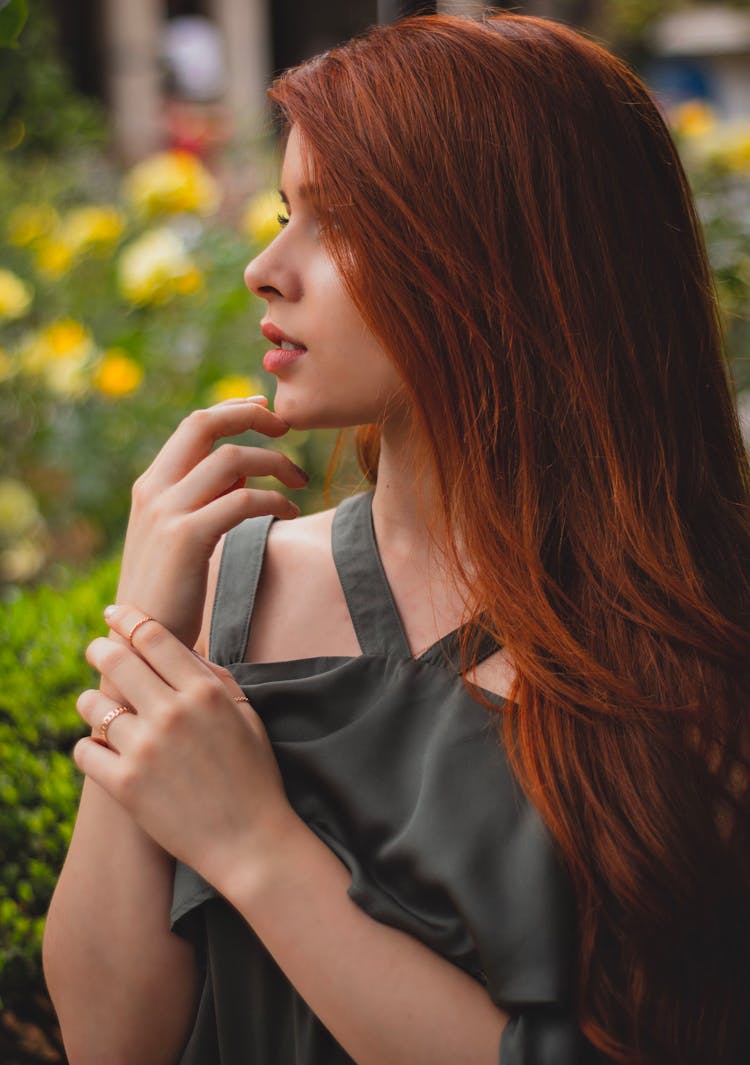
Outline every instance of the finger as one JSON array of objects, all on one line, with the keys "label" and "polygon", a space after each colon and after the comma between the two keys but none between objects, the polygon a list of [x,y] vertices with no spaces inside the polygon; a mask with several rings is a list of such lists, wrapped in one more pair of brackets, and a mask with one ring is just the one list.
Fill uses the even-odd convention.
[{"label": "finger", "polygon": [[117,787],[118,771],[121,765],[121,761],[116,752],[110,748],[98,743],[90,737],[85,737],[77,742],[73,750],[73,759],[79,770],[102,787],[110,794],[114,794]]},{"label": "finger", "polygon": [[247,518],[270,514],[283,520],[294,519],[300,515],[300,509],[279,492],[242,488],[226,494],[203,507],[187,520],[199,521],[201,534],[208,540],[215,542],[228,530],[234,527]]},{"label": "finger", "polygon": [[103,615],[113,631],[128,640],[130,647],[111,640],[106,642],[123,651],[136,662],[132,665],[133,679],[128,681],[129,688],[120,683],[117,674],[117,663],[108,673],[134,708],[145,713],[165,697],[164,683],[174,690],[183,690],[190,679],[209,675],[201,659],[160,623],[137,609],[124,604],[106,608]]},{"label": "finger", "polygon": [[268,398],[261,394],[245,397],[233,397],[221,401],[215,406],[231,404],[237,404],[251,402],[255,402],[268,407]]},{"label": "finger", "polygon": [[223,437],[232,436],[252,430],[274,438],[283,436],[290,427],[278,415],[253,399],[242,402],[224,403],[205,409],[194,411],[185,418],[164,445],[145,475],[152,486],[158,488],[176,483],[209,454],[215,442]]},{"label": "finger", "polygon": [[125,705],[109,698],[99,691],[87,690],[79,696],[76,705],[79,714],[92,730],[91,738],[97,742],[104,743],[116,752],[121,753],[123,742],[127,746],[128,739],[132,734],[130,730],[134,722],[120,721],[121,718],[136,718],[136,713],[130,707],[113,718],[106,726],[104,737],[101,733],[101,726],[114,711]]},{"label": "finger", "polygon": [[171,499],[183,510],[193,510],[205,505],[232,488],[240,482],[244,485],[245,480],[249,477],[274,476],[289,488],[298,489],[306,486],[309,480],[305,472],[298,467],[285,455],[280,452],[258,447],[250,447],[237,444],[224,444],[200,462],[176,485],[170,490]]},{"label": "finger", "polygon": [[[122,701],[147,716],[156,713],[169,702],[174,692],[168,680],[142,657],[135,641],[132,649],[128,643],[114,638],[101,637],[96,639],[87,647],[85,656],[88,662],[122,694]],[[156,622],[149,622],[149,626],[156,626]],[[179,642],[170,634],[172,641]]]}]

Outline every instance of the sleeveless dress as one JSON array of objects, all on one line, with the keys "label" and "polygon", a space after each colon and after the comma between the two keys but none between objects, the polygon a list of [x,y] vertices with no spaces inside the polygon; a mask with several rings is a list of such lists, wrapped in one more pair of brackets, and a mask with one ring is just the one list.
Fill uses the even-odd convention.
[{"label": "sleeveless dress", "polygon": [[[210,658],[229,669],[268,729],[291,806],[351,870],[350,897],[373,918],[411,934],[481,983],[496,1004],[512,1015],[498,1046],[499,1065],[582,1065],[600,1061],[576,1026],[569,999],[575,930],[574,904],[570,884],[542,821],[514,780],[498,737],[495,717],[471,698],[460,677],[459,629],[413,658],[380,560],[371,516],[371,493],[347,498],[334,512],[332,552],[362,654],[357,657],[321,657],[281,662],[243,662],[271,516],[249,519],[227,534],[211,623]],[[350,1065],[353,1061],[303,1001],[243,918],[192,869],[177,863],[171,928],[194,945],[203,981],[194,1027],[180,1065]],[[498,648],[485,639],[479,654],[483,659]],[[492,696],[501,713],[505,700]]]}]

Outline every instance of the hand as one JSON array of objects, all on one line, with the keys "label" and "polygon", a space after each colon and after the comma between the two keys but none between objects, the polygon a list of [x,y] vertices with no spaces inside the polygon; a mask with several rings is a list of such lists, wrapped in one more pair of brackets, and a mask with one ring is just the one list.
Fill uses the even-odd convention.
[{"label": "hand", "polygon": [[211,451],[217,439],[251,430],[278,438],[290,429],[286,422],[266,408],[264,396],[246,400],[229,401],[188,415],[163,447],[151,465],[135,483],[117,599],[134,604],[155,617],[188,646],[193,645],[199,633],[207,581],[209,560],[222,535],[247,517],[270,513],[281,518],[296,518],[300,509],[278,491],[245,488],[247,477],[272,475],[290,488],[301,488],[307,484],[307,475],[282,454],[265,448],[228,444]]},{"label": "hand", "polygon": [[[88,646],[86,658],[134,712],[119,714],[108,728],[106,746],[89,737],[77,742],[73,760],[84,773],[107,791],[164,850],[196,869],[210,883],[221,884],[240,854],[246,863],[271,855],[298,820],[286,797],[275,757],[261,720],[247,702],[235,701],[244,694],[227,671],[199,657],[155,620],[140,625],[133,635],[133,648],[125,640],[143,614],[130,606],[117,606],[104,612],[112,631],[125,639],[99,637]],[[99,691],[84,691],[78,699],[77,709],[97,737],[100,723],[116,703]]]}]

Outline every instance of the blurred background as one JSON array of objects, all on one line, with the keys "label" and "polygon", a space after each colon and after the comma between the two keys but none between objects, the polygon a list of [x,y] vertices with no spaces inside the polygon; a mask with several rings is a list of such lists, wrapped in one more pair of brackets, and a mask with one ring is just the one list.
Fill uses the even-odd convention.
[{"label": "blurred background", "polygon": [[[493,8],[473,1],[413,4],[392,0],[9,0],[0,0],[0,736],[0,1064],[65,1061],[41,974],[40,944],[47,905],[70,835],[81,783],[68,754],[82,727],[74,709],[76,695],[94,681],[81,657],[86,643],[103,629],[100,611],[115,593],[119,550],[129,507],[130,487],[186,411],[221,399],[263,392],[273,397],[273,381],[262,371],[261,304],[246,292],[242,280],[243,266],[277,233],[279,152],[264,93],[274,74],[379,22],[417,10],[476,15]],[[532,0],[511,10],[562,20],[588,33],[625,58],[651,86],[674,133],[695,194],[717,283],[741,418],[750,433],[750,3],[687,3],[682,0]],[[334,434],[294,432],[276,443],[311,474],[311,486],[297,499],[307,511],[321,506]],[[346,491],[358,476],[345,454],[337,483]]]}]

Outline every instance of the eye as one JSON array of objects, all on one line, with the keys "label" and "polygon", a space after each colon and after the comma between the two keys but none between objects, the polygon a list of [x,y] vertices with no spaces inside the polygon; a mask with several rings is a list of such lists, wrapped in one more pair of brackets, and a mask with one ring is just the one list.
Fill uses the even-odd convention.
[{"label": "eye", "polygon": [[277,217],[278,224],[281,228],[285,227],[289,222],[289,217],[278,212]]}]

